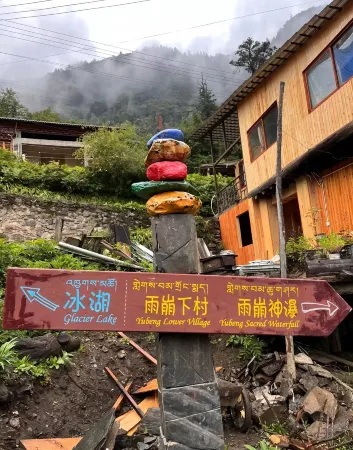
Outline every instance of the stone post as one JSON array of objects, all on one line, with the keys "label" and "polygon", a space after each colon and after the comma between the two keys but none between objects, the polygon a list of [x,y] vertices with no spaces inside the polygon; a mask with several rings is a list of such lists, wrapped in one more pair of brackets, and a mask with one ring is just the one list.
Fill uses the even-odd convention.
[{"label": "stone post", "polygon": [[[161,436],[163,450],[224,450],[223,429],[219,395],[209,341],[207,334],[187,334],[159,333],[157,353],[158,367],[159,400],[161,411]],[[155,271],[171,273],[199,273],[199,262],[195,221],[191,214],[170,214],[152,217],[152,229]]]}]

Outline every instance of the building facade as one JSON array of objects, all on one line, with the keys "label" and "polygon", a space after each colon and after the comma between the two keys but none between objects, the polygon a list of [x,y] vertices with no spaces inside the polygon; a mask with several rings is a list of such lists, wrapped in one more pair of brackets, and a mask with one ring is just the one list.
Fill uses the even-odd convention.
[{"label": "building facade", "polygon": [[[234,251],[238,255],[237,264],[244,264],[257,259],[270,259],[279,252],[279,239],[275,190],[275,179],[277,144],[277,126],[279,91],[281,81],[285,82],[283,114],[283,138],[282,151],[284,215],[286,238],[301,235],[311,237],[317,234],[353,230],[353,2],[345,0],[334,0],[300,30],[275,53],[256,74],[244,83],[197,132],[196,137],[210,139],[214,162],[218,163],[230,155],[234,148],[241,146],[243,156],[242,167],[231,184],[218,193],[219,216],[223,241],[226,248]],[[223,141],[224,149],[219,151],[220,144],[216,141]]]},{"label": "building facade", "polygon": [[54,161],[71,166],[81,165],[80,161],[74,157],[75,151],[82,146],[79,139],[85,133],[97,130],[99,126],[80,124],[71,124],[37,121],[24,119],[10,118],[4,118],[0,117],[0,148],[8,149],[13,152],[19,157],[35,163],[45,164]]}]

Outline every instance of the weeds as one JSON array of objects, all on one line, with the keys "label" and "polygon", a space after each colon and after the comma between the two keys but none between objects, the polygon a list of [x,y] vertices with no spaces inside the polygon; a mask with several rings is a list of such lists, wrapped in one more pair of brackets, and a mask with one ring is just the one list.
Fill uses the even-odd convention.
[{"label": "weeds", "polygon": [[278,447],[274,446],[273,446],[266,441],[265,440],[261,440],[263,441],[260,441],[257,448],[250,445],[245,445],[244,447],[248,450],[278,450]]},{"label": "weeds", "polygon": [[250,360],[255,357],[255,358],[259,358],[262,354],[266,346],[265,342],[256,336],[252,335],[231,335],[226,342],[226,346],[240,347],[239,353],[238,357],[243,360]]},{"label": "weeds", "polygon": [[283,422],[276,422],[269,425],[262,423],[261,422],[261,426],[267,435],[272,435],[274,434],[279,435],[283,435],[285,436],[289,434],[288,426],[287,423]]},{"label": "weeds", "polygon": [[62,366],[67,366],[71,364],[71,360],[73,356],[72,354],[65,351],[64,350],[62,356],[53,356],[48,359],[47,362],[50,369],[58,369]]},{"label": "weeds", "polygon": [[0,369],[3,371],[9,366],[13,364],[16,359],[16,356],[15,347],[17,339],[15,338],[14,338],[7,342],[6,342],[0,346]]}]

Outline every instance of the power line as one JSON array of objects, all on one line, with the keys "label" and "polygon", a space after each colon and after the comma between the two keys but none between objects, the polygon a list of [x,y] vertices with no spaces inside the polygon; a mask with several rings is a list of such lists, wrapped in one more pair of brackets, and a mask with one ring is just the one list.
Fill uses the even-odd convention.
[{"label": "power line", "polygon": [[[119,42],[122,43],[129,42],[143,39],[147,39],[159,36],[176,33],[181,31],[185,31],[218,24],[226,22],[240,19],[258,15],[262,14],[269,13],[294,7],[299,6],[303,6],[309,4],[316,3],[322,0],[311,0],[311,1],[294,5],[290,5],[270,10],[254,13],[247,14],[242,16],[238,16],[233,18],[225,19],[195,26],[157,34],[123,41]],[[36,17],[42,17],[52,15],[57,15],[69,13],[89,10],[102,9],[110,7],[123,6],[119,4],[117,5],[103,6],[91,8],[87,8],[79,10],[75,10],[53,13],[20,17],[13,17],[9,19],[0,19],[1,21],[17,20]],[[139,3],[152,0],[141,0],[128,4]]]},{"label": "power line", "polygon": [[[82,5],[100,2],[106,1],[108,0],[91,0],[87,1],[78,3],[74,3],[63,5],[53,6],[39,9],[35,9],[19,11],[0,13],[0,16],[2,16],[10,14],[16,14],[40,11],[65,7]],[[137,3],[142,3],[149,2],[152,0],[138,0],[128,3],[124,3],[116,5],[111,5],[114,6],[124,6]]]},{"label": "power line", "polygon": [[[211,70],[216,72],[225,73],[229,74],[234,76],[234,72],[218,69],[206,66],[179,61],[176,61],[170,58],[167,58],[156,55],[152,55],[144,52],[128,49],[114,45],[104,43],[92,40],[82,38],[68,34],[46,29],[32,26],[25,24],[20,24],[14,21],[9,22],[19,25],[23,27],[33,28],[38,30],[45,31],[52,33],[72,38],[79,40],[101,45],[109,47],[134,53],[138,53],[142,55],[172,62],[176,64],[183,64],[188,66],[192,66],[203,69]],[[206,75],[208,75],[208,72],[201,71]],[[22,28],[21,30],[26,31]]]},{"label": "power line", "polygon": [[[188,71],[187,69],[176,67],[177,70],[169,71],[170,67],[163,65],[159,65],[153,61],[135,58],[128,56],[122,56],[120,54],[116,61],[122,61],[134,66],[142,67],[146,69],[167,73],[174,76],[192,77],[199,80],[203,74],[202,72]],[[28,33],[46,37],[45,42],[36,41],[28,39],[26,35],[24,35],[27,39],[17,36],[17,33],[9,29],[0,29],[2,31],[10,32],[15,34],[15,36],[10,36],[6,34],[1,34],[4,36],[11,37],[33,43],[52,46],[57,48],[68,49],[70,51],[72,42],[61,38],[61,41],[49,39],[47,38],[52,37],[45,34],[23,30],[17,27],[11,27]],[[75,42],[77,50],[71,50],[74,52],[84,54],[95,57],[98,53],[102,57],[111,57],[116,55],[103,49],[98,52],[96,48],[92,47],[78,47]],[[223,85],[226,83],[235,83],[238,77],[234,77],[233,79],[227,79],[223,77],[220,77],[215,74],[207,74],[207,79],[216,83],[220,83]],[[70,48],[55,46],[57,45],[48,44],[48,42],[52,42],[63,45],[62,42],[67,42],[70,44]],[[86,49],[90,50],[91,49],[96,52],[95,54],[85,52]],[[144,63],[142,64],[136,64],[135,61]],[[244,80],[243,76],[240,80]],[[29,37],[33,38],[30,34]]]},{"label": "power line", "polygon": [[[122,79],[134,82],[141,83],[141,82],[149,84],[160,87],[170,87],[169,85],[158,83],[153,83],[153,82],[141,79],[138,79],[126,76],[126,77],[113,74],[105,72],[95,71],[90,70],[75,66],[76,67],[70,67],[70,70],[76,70],[85,72],[90,73],[96,75],[100,75],[112,78]],[[1,51],[0,50],[0,54],[4,54],[10,56],[15,56],[25,58],[33,61],[44,62],[45,64],[49,64],[58,66],[63,67],[67,70],[67,65],[53,62],[51,61],[46,61],[38,58],[28,57],[22,55],[18,55]],[[182,90],[178,90],[178,93],[183,93],[190,96],[190,91]],[[218,96],[219,94],[214,93]]]},{"label": "power line", "polygon": [[34,1],[28,2],[17,4],[5,5],[1,5],[0,8],[8,8],[22,6],[27,5],[40,3],[54,1],[52,0],[38,0]]},{"label": "power line", "polygon": [[[149,2],[152,0],[138,0],[128,3],[119,4],[94,7],[81,9],[66,11],[51,13],[35,15],[26,16],[18,17],[13,17],[10,19],[0,19],[1,21],[5,21],[14,19],[18,20],[20,19],[24,19],[38,17],[50,16],[54,15],[69,14],[69,13],[85,11],[101,9],[116,7],[124,6],[141,3]],[[93,0],[89,2],[80,3],[82,4],[87,3],[91,3],[95,1],[106,1],[104,0]],[[42,8],[44,9],[31,10],[34,11],[41,11],[47,9],[52,9],[50,8]],[[16,14],[16,12],[11,12],[13,13],[4,13],[0,15],[11,14]],[[64,5],[67,6],[72,6],[70,5]]]}]

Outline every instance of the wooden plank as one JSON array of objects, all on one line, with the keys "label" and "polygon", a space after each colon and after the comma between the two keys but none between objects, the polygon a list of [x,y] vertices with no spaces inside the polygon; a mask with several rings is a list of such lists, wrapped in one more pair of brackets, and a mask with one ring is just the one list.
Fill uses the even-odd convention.
[{"label": "wooden plank", "polygon": [[80,437],[78,438],[60,438],[46,439],[42,439],[20,440],[20,444],[24,450],[72,450],[75,445],[77,445],[82,438]]},{"label": "wooden plank", "polygon": [[153,357],[146,351],[136,343],[130,338],[128,336],[121,332],[118,332],[118,333],[122,338],[126,339],[129,343],[131,345],[136,349],[144,356],[154,364],[157,365],[157,361],[156,358]]},{"label": "wooden plank", "polygon": [[128,400],[130,404],[142,419],[143,413],[139,408],[136,402],[135,401],[127,391],[114,374],[108,367],[104,367],[106,371],[117,385],[126,399]]},{"label": "wooden plank", "polygon": [[[138,425],[141,421],[141,417],[134,411],[132,410],[117,418],[116,417],[116,422],[120,423],[120,428],[128,432]],[[146,398],[141,402],[138,405],[142,412],[145,414],[149,408],[158,408],[159,406],[158,398],[156,394],[155,394]]]},{"label": "wooden plank", "polygon": [[[113,406],[113,410],[114,408],[116,412],[117,411],[119,410],[122,403],[124,399],[125,398],[123,394],[121,394],[116,401]],[[132,384],[130,381],[125,387],[126,392],[129,392],[131,388]]]}]

